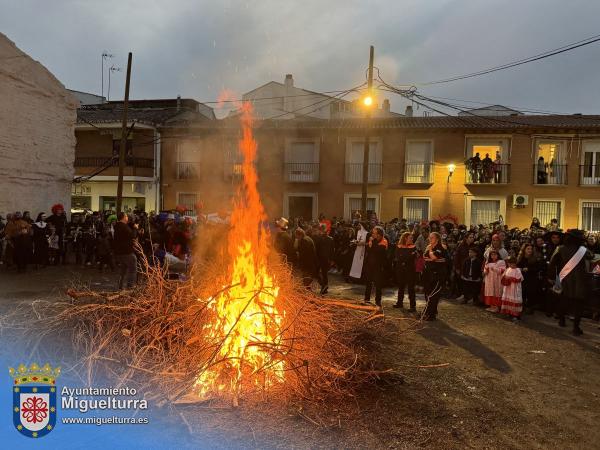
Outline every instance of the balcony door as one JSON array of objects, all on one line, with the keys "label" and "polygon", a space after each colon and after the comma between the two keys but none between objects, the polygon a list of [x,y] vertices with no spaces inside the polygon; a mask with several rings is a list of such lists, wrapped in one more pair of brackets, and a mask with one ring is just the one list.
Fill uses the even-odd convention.
[{"label": "balcony door", "polygon": [[177,179],[182,180],[190,179],[193,180],[200,178],[200,173],[201,153],[200,146],[191,142],[183,142],[178,145],[177,152]]},{"label": "balcony door", "polygon": [[589,142],[584,142],[581,165],[581,179],[580,181],[582,185],[600,185],[600,142],[596,141],[591,141]]},{"label": "balcony door", "polygon": [[559,185],[566,184],[567,180],[566,151],[566,142],[559,140],[549,140],[543,139],[537,141],[537,149],[535,159],[535,178],[536,184],[542,184]]},{"label": "balcony door", "polygon": [[287,143],[286,150],[286,165],[285,169],[287,182],[318,182],[319,176],[319,153],[317,144],[314,140],[291,141]]},{"label": "balcony door", "polygon": [[[364,145],[364,139],[359,138],[350,140],[347,146],[346,157],[346,164],[345,177],[346,183],[357,184],[362,183],[363,173]],[[371,140],[369,147],[369,156],[368,183],[380,183],[382,179],[382,156],[380,143],[376,140]]]},{"label": "balcony door", "polygon": [[[509,146],[510,142],[508,138],[483,137],[467,138],[466,165],[466,183],[501,184],[509,183]],[[479,162],[474,161],[473,158],[479,158]]]},{"label": "balcony door", "polygon": [[406,147],[405,170],[405,174],[404,183],[429,183],[433,182],[432,172],[433,162],[433,142],[429,140],[425,140],[423,141],[407,141]]}]

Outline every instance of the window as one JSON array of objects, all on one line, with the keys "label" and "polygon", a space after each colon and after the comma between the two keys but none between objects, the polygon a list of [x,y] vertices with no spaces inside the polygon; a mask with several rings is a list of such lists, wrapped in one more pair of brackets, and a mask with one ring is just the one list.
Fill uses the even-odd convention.
[{"label": "window", "polygon": [[[345,193],[344,196],[344,219],[351,219],[353,214],[357,211],[362,211],[362,195],[359,193]],[[367,211],[368,215],[372,214],[374,213],[378,218],[380,215],[379,209],[380,201],[380,194],[372,194],[367,196]]]},{"label": "window", "polygon": [[405,169],[404,183],[433,183],[433,141],[407,141],[406,146]]},{"label": "window", "polygon": [[534,176],[535,184],[545,185],[544,184],[554,185],[567,183],[566,146],[566,141],[556,140],[540,139],[536,141],[536,150],[534,166]]},{"label": "window", "polygon": [[465,166],[466,166],[466,184],[480,183],[489,184],[509,183],[509,172],[510,166],[508,162],[510,141],[508,138],[480,137],[474,138],[467,138],[467,146]]},{"label": "window", "polygon": [[185,215],[196,215],[197,194],[193,193],[178,193],[178,204],[186,207]]},{"label": "window", "polygon": [[[364,139],[358,138],[356,139],[349,139],[347,144],[345,177],[346,183],[357,184],[362,183],[363,173]],[[381,146],[378,139],[371,139],[369,149],[369,158],[368,183],[380,183],[382,179],[382,165]]]},{"label": "window", "polygon": [[178,145],[177,154],[177,179],[200,179],[200,165],[201,157],[200,146],[191,142],[184,142]]},{"label": "window", "polygon": [[581,228],[587,231],[596,232],[600,232],[600,201],[581,201]]},{"label": "window", "polygon": [[239,148],[239,145],[237,141],[230,141],[225,144],[224,174],[226,179],[231,178],[239,178],[242,176],[242,172],[243,156]]},{"label": "window", "polygon": [[290,223],[297,218],[301,218],[304,220],[310,220],[318,218],[318,193],[299,193],[295,192],[293,193],[285,193],[284,196],[283,215],[289,218]]},{"label": "window", "polygon": [[580,185],[600,185],[600,141],[585,141],[583,144],[583,148],[580,172]]},{"label": "window", "polygon": [[562,227],[562,222],[563,200],[554,200],[536,199],[534,209],[534,216],[538,218],[542,226],[545,227],[550,224],[552,219],[557,219],[559,227]]},{"label": "window", "polygon": [[298,141],[288,141],[286,147],[286,152],[285,156],[286,160],[285,168],[286,178],[287,182],[318,182],[319,176],[319,157],[318,144],[313,140],[302,140]]},{"label": "window", "polygon": [[404,197],[403,202],[403,212],[402,217],[409,222],[417,222],[428,221],[430,216],[430,207],[431,203],[429,198],[417,197]]},{"label": "window", "polygon": [[487,225],[502,220],[506,215],[506,197],[467,197],[466,214],[466,222],[470,225],[478,225],[482,224]]}]

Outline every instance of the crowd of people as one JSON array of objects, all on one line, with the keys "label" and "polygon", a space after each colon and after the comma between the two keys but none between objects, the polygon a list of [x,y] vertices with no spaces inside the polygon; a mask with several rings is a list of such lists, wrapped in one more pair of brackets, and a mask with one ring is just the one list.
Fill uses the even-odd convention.
[{"label": "crowd of people", "polygon": [[[451,216],[421,223],[398,219],[382,224],[374,215],[363,221],[359,214],[349,221],[321,216],[318,221],[307,222],[297,218],[290,224],[284,217],[270,224],[274,249],[302,280],[308,290],[317,280],[321,296],[328,293],[330,273],[341,275],[345,281],[365,284],[364,301],[369,304],[374,293],[375,305],[381,306],[383,286],[398,287],[396,308],[403,308],[407,294],[409,311],[416,312],[416,293],[421,290],[427,300],[422,319],[436,320],[439,298],[452,298],[486,307],[491,312],[506,315],[517,323],[526,314],[539,310],[556,317],[560,326],[564,326],[566,313],[574,314],[574,334],[581,334],[579,322],[584,310],[599,311],[600,243],[598,235],[577,230],[561,231],[556,218],[544,227],[536,217],[526,229],[510,228],[501,221],[492,224],[466,227]],[[210,232],[202,233],[203,226],[228,227],[228,218],[225,212],[193,219],[186,216],[183,207],[157,214],[134,211],[116,214],[111,211],[72,215],[69,221],[62,204],[50,207],[50,215],[40,212],[34,221],[29,212],[16,212],[0,219],[0,266],[21,273],[31,268],[41,269],[49,265],[75,264],[101,271],[119,269],[119,288],[135,285],[140,259],[168,265],[181,273],[186,272],[192,249],[213,253],[220,240],[211,238]]]},{"label": "crowd of people", "polygon": [[505,315],[518,324],[524,314],[531,314],[538,310],[557,318],[559,326],[566,326],[566,314],[573,314],[574,334],[581,334],[580,320],[585,309],[597,314],[600,301],[598,289],[600,278],[600,243],[596,234],[575,230],[561,231],[556,218],[543,227],[536,217],[526,229],[510,228],[500,221],[492,224],[466,227],[452,218],[412,224],[404,219],[395,219],[387,223],[381,223],[374,217],[362,222],[358,216],[351,221],[328,219],[322,215],[318,221],[308,222],[296,218],[291,225],[283,218],[278,220],[274,238],[275,248],[287,262],[294,266],[308,288],[317,279],[324,295],[328,289],[328,273],[340,273],[347,282],[361,282],[365,284],[364,302],[369,303],[374,289],[376,306],[381,306],[382,287],[398,286],[397,308],[402,308],[407,294],[409,311],[416,311],[416,292],[422,288],[427,304],[422,314],[423,320],[436,320],[437,306],[441,297],[458,299],[465,303],[483,306],[490,312]]}]

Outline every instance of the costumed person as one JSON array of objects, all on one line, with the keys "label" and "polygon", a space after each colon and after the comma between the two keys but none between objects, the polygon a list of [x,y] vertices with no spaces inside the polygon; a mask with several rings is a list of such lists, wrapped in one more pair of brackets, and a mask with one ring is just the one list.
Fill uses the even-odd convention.
[{"label": "costumed person", "polygon": [[349,275],[352,278],[361,279],[365,255],[368,232],[364,227],[362,223],[360,223],[360,228],[357,233],[355,241],[352,242],[356,244],[356,247]]},{"label": "costumed person", "polygon": [[398,286],[397,303],[393,305],[396,308],[403,308],[404,296],[405,287],[408,292],[409,302],[411,312],[416,312],[416,298],[415,287],[417,274],[416,271],[416,262],[418,253],[413,242],[413,235],[408,232],[404,232],[401,236],[395,250],[395,269]]},{"label": "costumed person", "polygon": [[48,252],[49,248],[48,237],[50,234],[50,230],[45,221],[46,217],[44,212],[38,214],[36,220],[32,226],[33,234],[34,256],[34,263],[39,267],[45,267],[48,263]]},{"label": "costumed person", "polygon": [[558,247],[551,258],[548,268],[548,277],[553,284],[552,290],[558,295],[559,299],[557,311],[559,318],[559,326],[566,326],[565,315],[569,313],[573,314],[573,334],[577,336],[583,334],[580,324],[587,293],[587,280],[586,259],[591,260],[593,256],[583,245],[585,237],[583,230],[573,229],[566,232],[564,238],[564,244]]},{"label": "costumed person", "polygon": [[490,250],[488,259],[484,267],[484,272],[485,276],[484,281],[484,302],[488,307],[487,311],[495,312],[499,312],[501,304],[502,290],[501,278],[506,269],[506,265],[505,261],[499,258],[499,252],[494,249]]},{"label": "costumed person", "polygon": [[366,247],[365,266],[366,287],[365,289],[364,302],[369,305],[373,284],[375,288],[375,302],[377,306],[381,308],[382,290],[385,277],[385,273],[387,258],[387,253],[388,243],[384,236],[384,229],[376,225],[373,229]]},{"label": "costumed person", "polygon": [[429,321],[436,320],[438,311],[438,303],[441,296],[444,281],[446,276],[447,258],[447,253],[442,245],[440,233],[432,232],[429,236],[429,244],[424,252],[425,268],[423,275],[424,281],[424,290],[426,301],[426,306],[423,315],[423,319]]},{"label": "costumed person", "polygon": [[55,229],[55,233],[58,238],[58,246],[59,246],[54,264],[60,264],[58,263],[66,264],[66,244],[65,240],[67,229],[67,219],[63,204],[56,204],[52,206],[51,210],[53,214],[46,219],[46,222],[53,225]]},{"label": "costumed person", "polygon": [[521,317],[523,304],[522,295],[522,288],[521,284],[523,280],[523,276],[520,269],[517,266],[517,260],[513,256],[507,259],[508,268],[504,273],[502,277],[502,283],[503,287],[500,313],[508,315],[512,317],[513,322],[519,321]]},{"label": "costumed person", "polygon": [[521,248],[517,260],[517,267],[520,268],[524,278],[522,291],[524,311],[529,314],[533,314],[536,307],[543,308],[542,302],[543,298],[542,283],[545,277],[545,267],[541,261],[537,258],[532,243],[524,243]]},{"label": "costumed person", "polygon": [[483,275],[482,272],[482,267],[483,263],[479,256],[479,251],[477,247],[473,246],[468,250],[468,258],[464,262],[461,272],[461,276],[464,296],[463,304],[467,304],[471,299],[474,305],[480,305],[480,295]]},{"label": "costumed person", "polygon": [[22,214],[19,212],[15,212],[11,222],[6,227],[6,235],[13,247],[14,251],[13,255],[15,264],[16,264],[18,273],[22,273],[26,271],[27,264],[30,260],[32,251],[31,225],[22,218]]},{"label": "costumed person", "polygon": [[276,228],[273,239],[273,244],[275,250],[281,258],[283,262],[292,265],[296,263],[296,252],[294,248],[294,241],[288,231],[288,220],[284,216],[275,221]]}]

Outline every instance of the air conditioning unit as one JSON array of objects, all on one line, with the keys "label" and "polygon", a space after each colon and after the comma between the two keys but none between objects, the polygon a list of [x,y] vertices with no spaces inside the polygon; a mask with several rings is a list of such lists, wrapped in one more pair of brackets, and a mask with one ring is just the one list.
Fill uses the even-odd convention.
[{"label": "air conditioning unit", "polygon": [[513,207],[516,208],[524,207],[528,205],[529,203],[529,196],[524,194],[513,194]]}]

